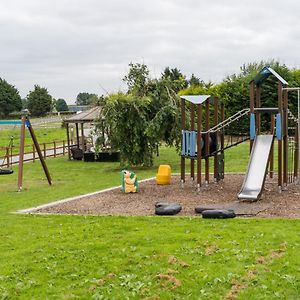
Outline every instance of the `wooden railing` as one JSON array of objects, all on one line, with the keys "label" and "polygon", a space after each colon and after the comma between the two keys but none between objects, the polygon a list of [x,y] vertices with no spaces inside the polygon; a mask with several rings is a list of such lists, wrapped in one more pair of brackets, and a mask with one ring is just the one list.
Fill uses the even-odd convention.
[{"label": "wooden railing", "polygon": [[[68,148],[67,141],[62,140],[60,141],[56,141],[41,143],[39,145],[44,158],[45,159],[48,157],[56,157],[62,155],[68,154]],[[0,167],[3,166],[8,167],[14,164],[18,164],[19,160],[19,153],[11,153],[11,147],[1,147],[0,151],[6,154],[0,158]],[[35,148],[34,144],[30,145],[25,145],[24,158],[24,162],[33,161],[33,162],[38,158],[38,154]],[[77,146],[71,140],[70,147]],[[16,148],[18,147],[13,147]]]}]

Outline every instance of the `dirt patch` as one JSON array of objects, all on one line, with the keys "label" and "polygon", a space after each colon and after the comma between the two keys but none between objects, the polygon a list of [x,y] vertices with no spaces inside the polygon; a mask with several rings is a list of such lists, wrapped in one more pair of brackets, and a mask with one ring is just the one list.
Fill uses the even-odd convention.
[{"label": "dirt patch", "polygon": [[171,185],[161,186],[157,186],[154,180],[144,182],[140,183],[140,189],[139,193],[133,194],[123,194],[120,188],[115,189],[105,192],[52,206],[38,210],[37,212],[44,213],[76,214],[111,215],[154,215],[154,206],[157,201],[172,202],[176,202],[182,204],[182,211],[177,215],[182,216],[188,216],[195,215],[194,210],[196,206],[212,207],[230,209],[234,209],[236,213],[241,214],[257,215],[263,217],[279,217],[300,218],[300,191],[298,186],[290,185],[288,189],[279,194],[276,179],[268,179],[261,200],[254,202],[246,202],[238,201],[237,194],[241,188],[244,176],[240,175],[226,175],[225,179],[218,183],[212,183],[205,187],[201,188],[200,194],[197,192],[195,182],[188,178],[182,189],[179,176],[173,176]]}]

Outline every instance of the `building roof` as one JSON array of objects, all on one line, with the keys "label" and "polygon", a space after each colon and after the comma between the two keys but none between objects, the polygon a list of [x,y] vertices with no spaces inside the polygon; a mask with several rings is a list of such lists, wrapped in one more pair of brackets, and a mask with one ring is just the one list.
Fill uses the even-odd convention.
[{"label": "building roof", "polygon": [[179,97],[194,104],[201,104],[207,100],[212,96],[209,95],[183,95]]},{"label": "building roof", "polygon": [[288,82],[284,79],[274,70],[270,67],[264,67],[256,76],[253,81],[257,85],[259,85],[266,79],[271,75],[275,76],[282,84],[287,85],[288,85]]},{"label": "building roof", "polygon": [[86,111],[84,111],[75,115],[71,116],[71,117],[64,120],[64,122],[69,123],[91,123],[98,119],[101,113],[102,108],[100,106],[96,106]]},{"label": "building roof", "polygon": [[88,105],[75,105],[71,104],[73,105],[68,105],[69,111],[76,112],[86,111],[90,109],[91,107]]}]

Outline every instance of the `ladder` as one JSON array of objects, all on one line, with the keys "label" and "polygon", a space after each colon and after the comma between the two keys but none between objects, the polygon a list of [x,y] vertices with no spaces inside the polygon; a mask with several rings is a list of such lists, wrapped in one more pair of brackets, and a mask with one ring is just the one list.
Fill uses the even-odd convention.
[{"label": "ladder", "polygon": [[295,116],[290,110],[291,109],[287,109],[288,117],[289,119],[295,121],[293,122],[298,123],[298,120]]},{"label": "ladder", "polygon": [[236,113],[222,122],[221,122],[215,126],[209,129],[208,131],[202,133],[209,133],[218,131],[222,129],[241,118],[242,117],[248,114],[250,110],[251,109],[247,108]]}]

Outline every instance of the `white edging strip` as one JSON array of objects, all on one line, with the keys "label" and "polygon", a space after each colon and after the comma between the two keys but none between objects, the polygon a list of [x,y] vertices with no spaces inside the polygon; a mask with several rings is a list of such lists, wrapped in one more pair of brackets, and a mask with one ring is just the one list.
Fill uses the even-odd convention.
[{"label": "white edging strip", "polygon": [[[77,196],[59,200],[42,205],[30,208],[19,210],[14,213],[19,214],[28,214],[36,212],[38,210],[47,208],[61,204],[69,202],[78,200],[83,198],[100,194],[117,189],[119,189],[123,186],[114,186],[116,187],[109,188],[102,190],[90,193]],[[140,182],[138,183],[145,182],[155,179],[157,177],[153,177],[146,179],[137,181]]]},{"label": "white edging strip", "polygon": [[[98,191],[73,197],[68,198],[52,202],[42,205],[25,209],[19,210],[18,211],[12,213],[21,214],[28,214],[33,213],[41,209],[43,209],[55,206],[61,204],[69,202],[78,200],[83,198],[92,196],[100,194],[111,191],[116,189],[120,189],[122,187],[120,186],[116,186],[114,187],[113,187]],[[141,180],[139,180],[139,183],[146,182],[152,180],[153,180],[157,177],[152,177],[147,179]],[[234,173],[227,173],[224,175],[228,174],[235,175],[241,175],[246,173],[232,172]],[[172,173],[172,176],[176,176],[180,175],[180,173]],[[214,173],[209,173],[212,174]]]}]

